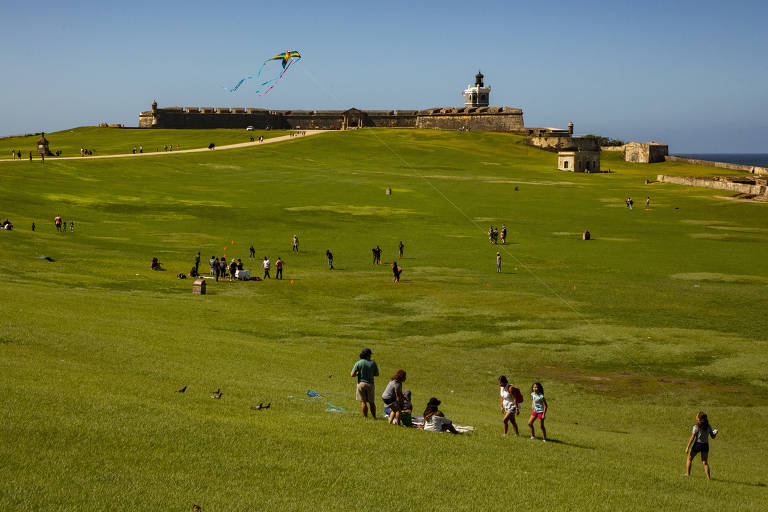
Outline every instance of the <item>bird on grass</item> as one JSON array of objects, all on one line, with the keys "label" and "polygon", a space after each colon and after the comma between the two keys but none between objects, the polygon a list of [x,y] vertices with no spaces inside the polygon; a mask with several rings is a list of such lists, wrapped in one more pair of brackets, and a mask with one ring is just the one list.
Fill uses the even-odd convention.
[{"label": "bird on grass", "polygon": [[210,393],[215,394],[221,394],[221,392],[220,388],[215,391]]},{"label": "bird on grass", "polygon": [[193,511],[198,511],[202,510],[200,506],[196,504],[193,504],[193,508],[192,506]]},{"label": "bird on grass", "polygon": [[252,410],[256,410],[269,409],[271,405],[271,403],[268,403],[266,406],[262,404],[264,403],[260,403],[258,404],[260,405],[251,407]]},{"label": "bird on grass", "polygon": [[178,393],[183,393],[186,391],[187,387],[186,384],[184,387],[176,391]]},{"label": "bird on grass", "polygon": [[221,399],[222,398],[222,394],[219,388],[215,393],[211,395],[211,398],[217,399]]}]

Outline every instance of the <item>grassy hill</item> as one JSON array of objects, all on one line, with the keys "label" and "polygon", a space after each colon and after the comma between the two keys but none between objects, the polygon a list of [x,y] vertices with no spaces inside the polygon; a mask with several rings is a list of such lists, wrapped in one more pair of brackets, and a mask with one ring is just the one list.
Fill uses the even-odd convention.
[{"label": "grassy hill", "polygon": [[[768,206],[731,200],[718,191],[644,182],[658,174],[712,174],[712,169],[676,163],[631,165],[608,153],[602,163],[612,174],[586,175],[556,171],[556,155],[531,148],[513,135],[402,130],[363,130],[326,134],[246,149],[155,158],[0,163],[0,216],[12,219],[17,229],[0,232],[0,390],[4,412],[0,425],[0,510],[185,510],[197,502],[206,510],[347,510],[352,508],[486,510],[522,507],[544,510],[763,510],[768,476],[763,455],[768,448],[762,429],[768,415],[768,320],[764,313],[768,288]],[[361,418],[349,372],[362,347],[370,346],[383,374],[376,383],[379,395],[396,369],[406,369],[417,412],[435,395],[447,416],[478,431],[457,437],[395,427]],[[258,273],[259,261],[247,261],[251,243],[258,256],[285,259],[285,281],[208,283],[207,296],[191,295],[192,281],[178,279],[201,250],[203,269],[211,255],[241,258]],[[525,391],[537,380],[547,389],[549,444],[527,439],[528,392],[520,419],[521,437],[503,437],[496,379],[502,373]],[[683,478],[685,447],[698,410],[705,410],[721,433],[709,453],[714,481],[705,482],[698,459],[691,479]],[[405,245],[402,282],[393,285],[389,268],[401,239]],[[489,245],[486,230],[505,223],[509,233],[506,247]],[[75,222],[75,232],[56,233],[52,219],[56,214]],[[132,131],[115,130],[114,148],[133,146]],[[383,247],[385,265],[371,265],[371,247]],[[148,263],[157,256],[169,271],[151,272]],[[336,271],[326,268],[325,249],[334,252]],[[324,400],[307,399],[309,389],[331,394]],[[291,235],[299,235],[301,253],[290,252]],[[503,254],[503,274],[495,273],[495,252]],[[268,411],[251,411],[258,402],[273,403]],[[595,240],[581,241],[582,230],[589,229]],[[636,201],[632,212],[623,205],[629,195]],[[329,413],[327,401],[345,411]]]},{"label": "grassy hill", "polygon": [[[243,129],[198,129],[180,130],[166,129],[108,128],[91,126],[77,128],[46,134],[51,152],[62,151],[62,157],[80,156],[80,148],[90,149],[94,155],[106,155],[131,153],[134,147],[139,148],[143,146],[145,153],[163,151],[165,146],[182,149],[205,148],[212,142],[218,146],[247,142],[253,137],[257,138],[261,135],[265,138],[275,137],[288,134],[288,130],[261,130],[247,131]],[[37,159],[37,145],[40,135],[0,137],[0,159],[10,158],[11,150],[21,151],[23,159],[27,159],[30,150]]]}]

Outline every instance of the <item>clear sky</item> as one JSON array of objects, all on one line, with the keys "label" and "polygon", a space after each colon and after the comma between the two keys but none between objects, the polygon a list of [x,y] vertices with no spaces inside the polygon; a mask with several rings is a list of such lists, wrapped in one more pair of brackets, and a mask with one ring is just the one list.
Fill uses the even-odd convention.
[{"label": "clear sky", "polygon": [[[768,2],[764,1],[556,1],[359,1],[151,1],[1,1],[0,9],[0,136],[108,122],[136,126],[139,114],[156,99],[160,106],[243,106],[314,109],[413,109],[463,105],[462,91],[480,68],[491,88],[491,104],[523,108],[526,125],[564,127],[573,120],[577,134],[594,133],[627,140],[668,142],[672,153],[768,151]],[[233,94],[222,88],[257,70],[263,60],[287,49],[298,49],[304,57],[272,92],[259,98],[252,81]]]}]

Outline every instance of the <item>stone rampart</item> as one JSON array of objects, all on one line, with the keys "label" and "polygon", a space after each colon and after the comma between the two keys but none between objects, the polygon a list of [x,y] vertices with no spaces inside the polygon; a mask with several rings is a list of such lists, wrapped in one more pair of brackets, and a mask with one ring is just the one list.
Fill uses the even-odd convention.
[{"label": "stone rampart", "polygon": [[681,162],[700,165],[704,165],[733,170],[751,172],[749,173],[764,175],[768,174],[768,168],[763,167],[712,161],[702,160],[676,156],[666,156],[666,161]]},{"label": "stone rampart", "polygon": [[526,139],[530,144],[545,150],[555,152],[572,150],[577,151],[583,151],[600,152],[600,147],[597,139],[591,138],[563,136],[549,136],[543,135]]},{"label": "stone rampart", "polygon": [[688,177],[657,175],[657,181],[665,183],[672,183],[691,186],[726,190],[741,193],[758,196],[764,196],[768,197],[768,180],[756,178],[744,178],[722,177],[717,176],[711,177]]},{"label": "stone rampart", "polygon": [[431,109],[419,112],[416,118],[416,127],[427,129],[457,130],[464,129],[482,131],[492,131],[509,132],[522,130],[524,126],[522,110],[508,107],[463,107],[455,108]]},{"label": "stone rampart", "polygon": [[208,107],[170,107],[141,112],[139,120],[139,128],[243,128],[250,126],[259,129],[269,128],[282,129],[337,129],[359,127],[420,128],[450,130],[468,129],[472,130],[523,133],[537,133],[542,129],[524,127],[522,110],[509,107],[480,107],[438,108],[426,110],[324,110],[268,110],[252,108]]}]

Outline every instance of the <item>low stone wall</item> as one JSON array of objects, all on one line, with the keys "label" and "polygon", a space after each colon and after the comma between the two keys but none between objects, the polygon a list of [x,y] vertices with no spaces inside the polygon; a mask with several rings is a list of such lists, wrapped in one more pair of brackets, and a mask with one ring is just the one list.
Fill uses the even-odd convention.
[{"label": "low stone wall", "polygon": [[426,129],[456,130],[465,129],[480,131],[494,131],[509,132],[524,129],[523,115],[521,110],[503,107],[503,111],[498,107],[489,107],[488,109],[496,108],[500,110],[487,110],[483,112],[467,112],[468,109],[441,109],[435,113],[435,109],[420,113],[416,118],[416,127]]},{"label": "low stone wall", "polygon": [[623,145],[620,146],[601,146],[601,151],[621,152],[625,149]]},{"label": "low stone wall", "polygon": [[657,181],[665,183],[671,183],[690,186],[727,190],[735,192],[753,195],[759,195],[768,197],[768,181],[764,179],[751,179],[747,178],[739,179],[724,177],[688,177],[657,175]]},{"label": "low stone wall", "polygon": [[545,150],[555,152],[575,149],[581,151],[593,151],[600,152],[600,147],[596,138],[590,138],[563,136],[541,136],[537,137],[532,137],[527,140],[530,144]]},{"label": "low stone wall", "polygon": [[744,171],[754,174],[759,174],[763,175],[768,174],[768,168],[763,167],[712,161],[702,160],[676,156],[667,156],[666,161],[680,162],[700,165],[704,165],[733,170]]}]

